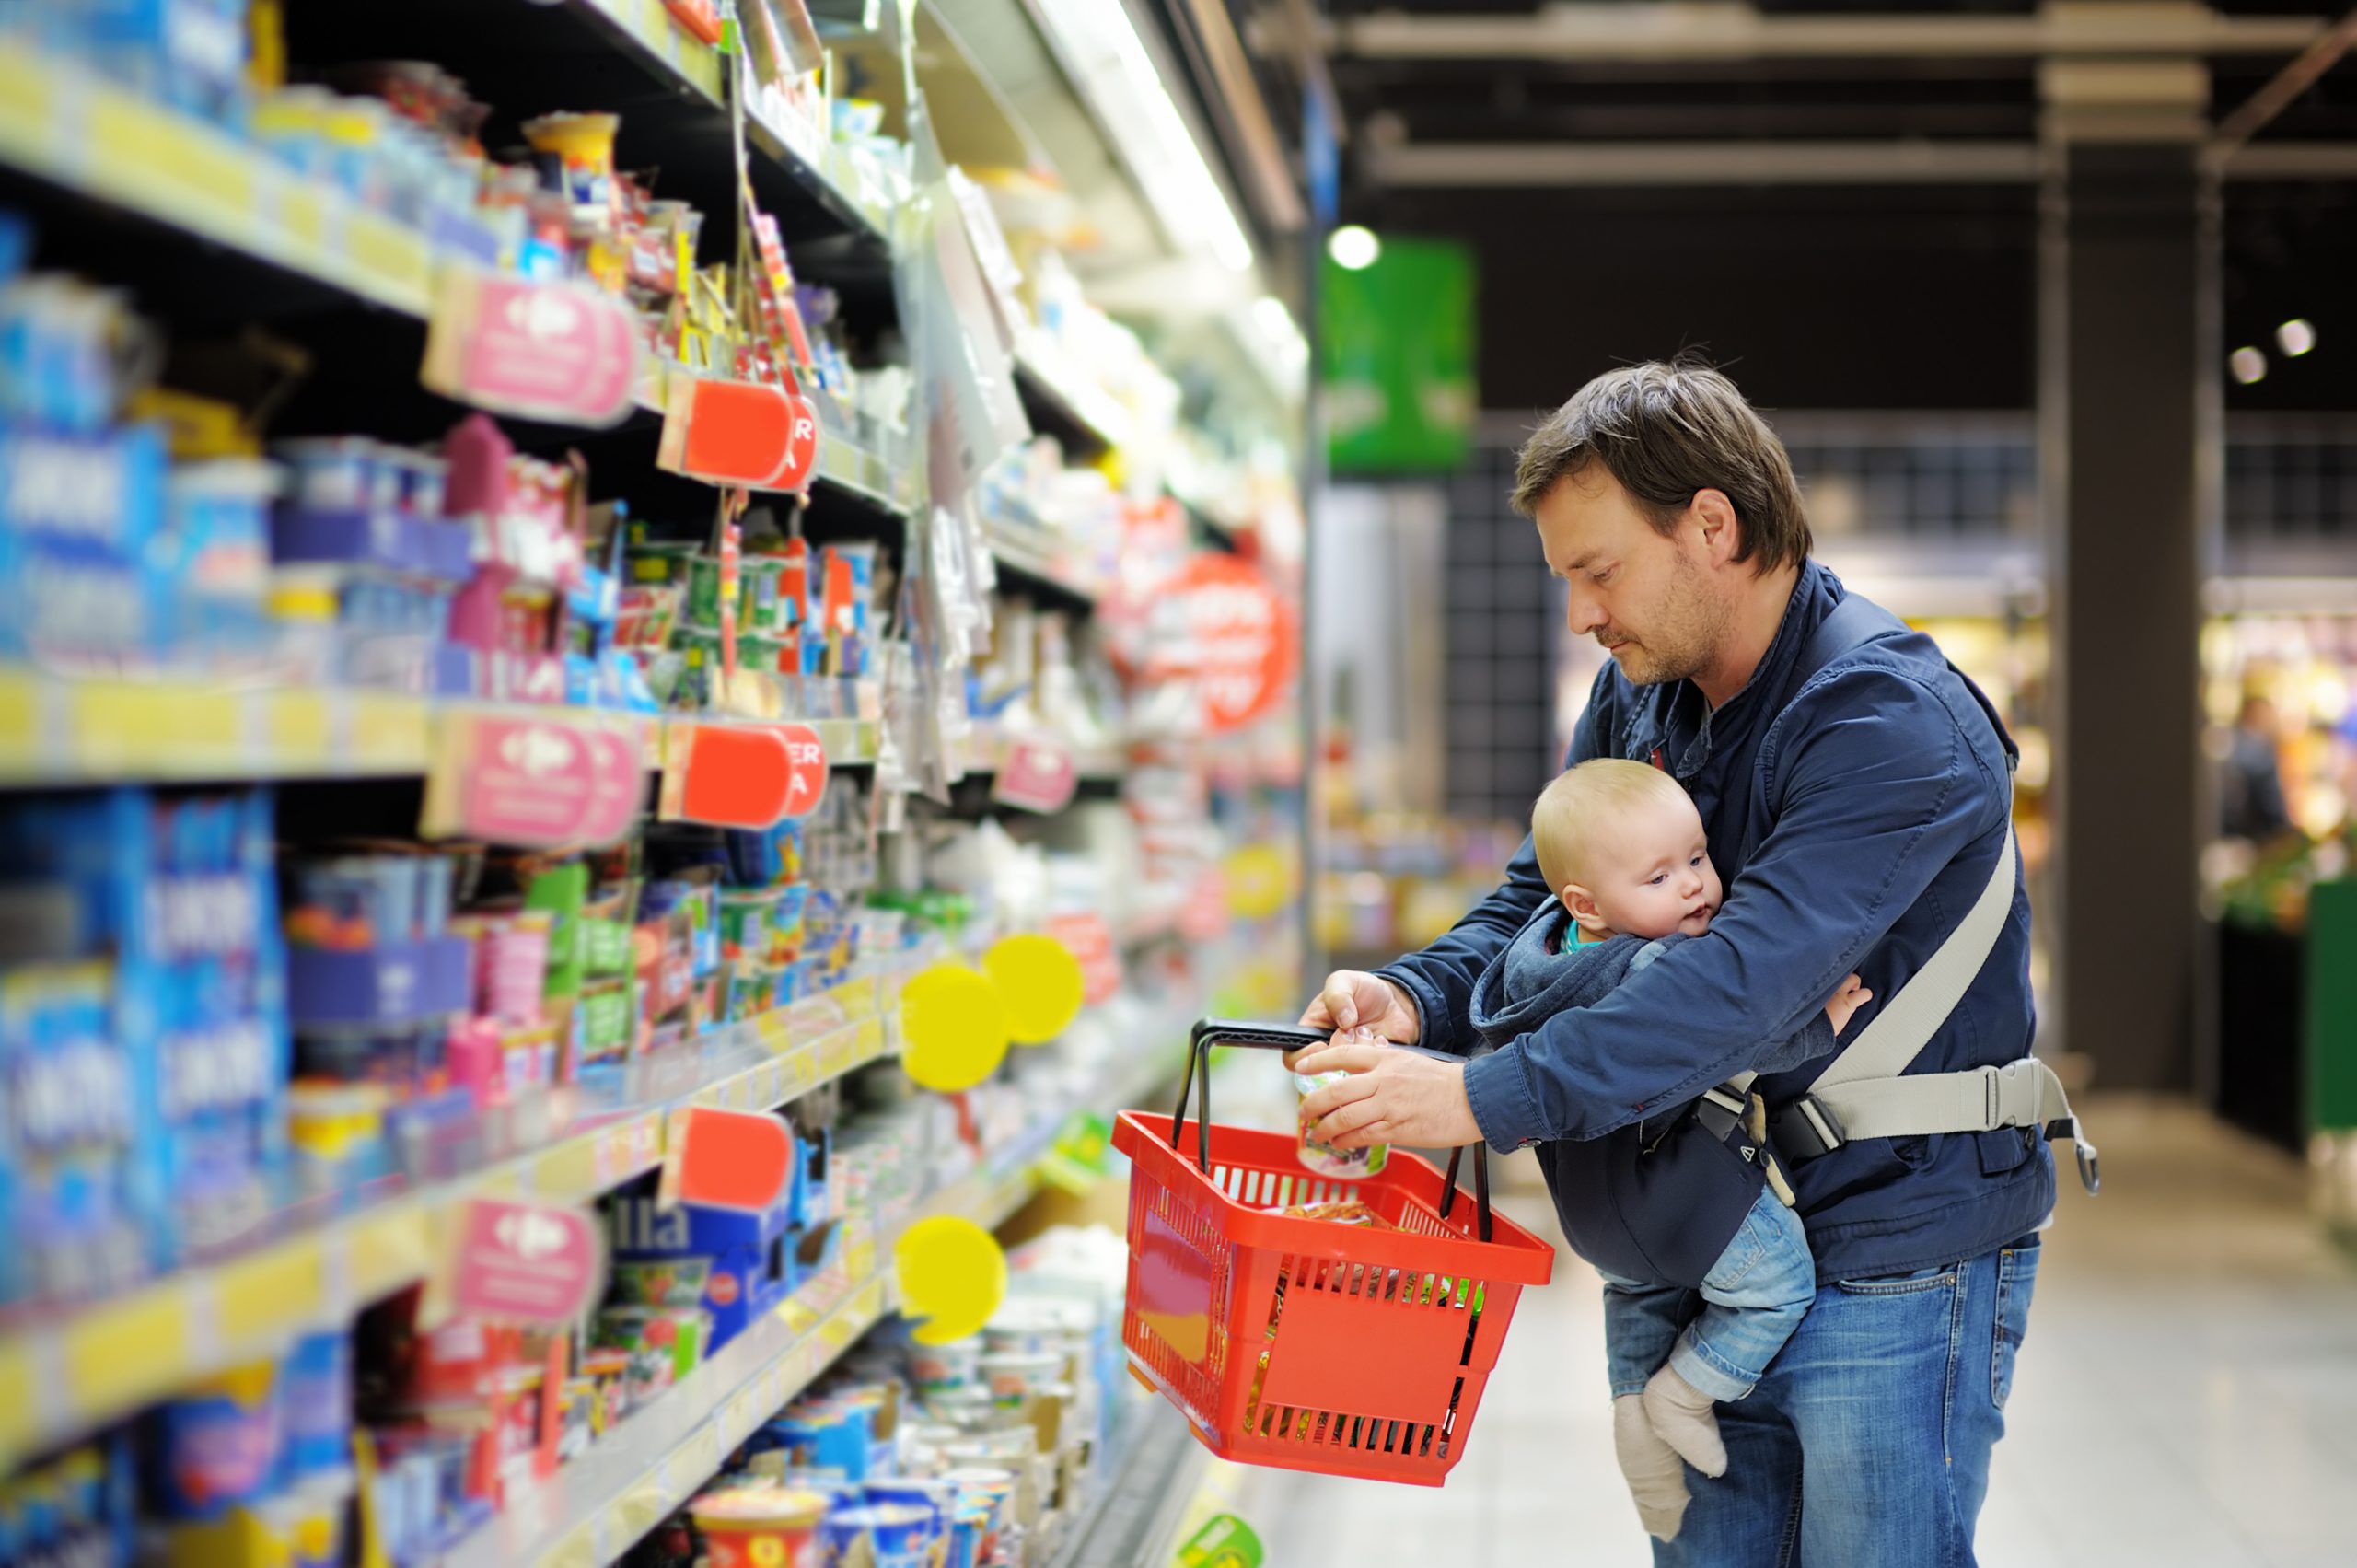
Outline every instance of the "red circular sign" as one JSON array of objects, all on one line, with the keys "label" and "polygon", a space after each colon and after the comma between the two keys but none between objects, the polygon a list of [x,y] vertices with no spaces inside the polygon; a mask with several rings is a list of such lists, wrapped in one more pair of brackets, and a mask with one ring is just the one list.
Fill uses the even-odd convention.
[{"label": "red circular sign", "polygon": [[1264,715],[1276,704],[1293,679],[1298,657],[1298,627],[1291,608],[1250,564],[1232,555],[1208,554],[1197,558],[1168,585],[1169,597],[1184,605],[1182,649],[1172,661],[1194,675],[1202,693],[1207,723],[1213,730],[1235,730]]}]

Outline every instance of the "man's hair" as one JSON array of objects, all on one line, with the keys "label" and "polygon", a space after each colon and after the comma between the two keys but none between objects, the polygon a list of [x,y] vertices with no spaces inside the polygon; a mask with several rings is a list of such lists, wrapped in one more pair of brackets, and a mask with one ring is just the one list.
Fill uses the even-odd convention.
[{"label": "man's hair", "polygon": [[1662,534],[1671,534],[1697,491],[1717,488],[1731,501],[1742,529],[1735,561],[1757,561],[1756,573],[1804,562],[1814,547],[1805,506],[1783,445],[1727,377],[1702,365],[1682,361],[1644,363],[1607,372],[1584,386],[1532,435],[1520,450],[1512,505],[1529,517],[1557,483],[1599,461]]},{"label": "man's hair", "polygon": [[1667,773],[1639,761],[1596,759],[1576,765],[1555,778],[1538,796],[1533,810],[1531,833],[1540,871],[1551,894],[1559,896],[1569,882],[1589,886],[1597,848],[1616,837],[1628,811],[1645,803],[1689,801],[1685,790]]}]

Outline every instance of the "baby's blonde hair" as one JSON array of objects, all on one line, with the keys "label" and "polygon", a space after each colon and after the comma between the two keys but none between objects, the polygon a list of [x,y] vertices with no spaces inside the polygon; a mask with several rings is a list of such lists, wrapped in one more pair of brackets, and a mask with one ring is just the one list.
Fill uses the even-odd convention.
[{"label": "baby's blonde hair", "polygon": [[1531,830],[1538,862],[1550,893],[1559,897],[1568,883],[1590,885],[1596,848],[1610,839],[1622,814],[1646,802],[1689,801],[1684,789],[1666,772],[1641,761],[1616,759],[1595,759],[1576,765],[1560,775],[1542,792],[1534,807]]}]

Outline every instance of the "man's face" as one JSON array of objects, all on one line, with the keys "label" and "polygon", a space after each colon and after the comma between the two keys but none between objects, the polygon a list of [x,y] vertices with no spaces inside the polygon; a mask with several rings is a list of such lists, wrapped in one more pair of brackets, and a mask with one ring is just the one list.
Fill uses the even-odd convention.
[{"label": "man's face", "polygon": [[1550,570],[1567,583],[1567,627],[1574,636],[1594,635],[1634,684],[1658,684],[1689,678],[1712,665],[1733,615],[1724,584],[1691,508],[1670,535],[1661,534],[1601,463],[1593,464],[1558,482],[1539,503],[1534,515]]}]

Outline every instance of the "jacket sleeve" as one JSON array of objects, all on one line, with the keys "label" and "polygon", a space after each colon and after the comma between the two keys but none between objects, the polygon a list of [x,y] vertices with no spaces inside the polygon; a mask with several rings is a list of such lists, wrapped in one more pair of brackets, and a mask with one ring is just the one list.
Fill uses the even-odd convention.
[{"label": "jacket sleeve", "polygon": [[1767,1049],[1752,1066],[1752,1070],[1762,1075],[1794,1070],[1835,1051],[1839,1040],[1821,1006],[1794,1034]]},{"label": "jacket sleeve", "polygon": [[[1437,941],[1374,972],[1400,985],[1416,1001],[1422,1027],[1420,1044],[1429,1048],[1467,1055],[1481,1041],[1469,1021],[1475,984],[1490,962],[1502,953],[1550,893],[1538,871],[1532,841],[1527,834],[1498,888]],[[1607,708],[1612,668],[1608,662],[1592,689],[1590,702],[1577,723],[1564,767],[1601,755],[1597,737],[1609,726],[1599,712]]]},{"label": "jacket sleeve", "polygon": [[1542,1140],[1598,1138],[1758,1063],[1775,1042],[1792,1037],[1967,845],[2002,828],[2007,797],[2002,774],[1968,743],[1959,715],[1928,685],[1903,671],[1866,663],[1820,676],[1779,720],[1782,752],[1762,754],[1778,815],[1708,934],[1678,945],[1593,1007],[1556,1016],[1467,1067],[1467,1092],[1486,1140],[1506,1149]]}]

